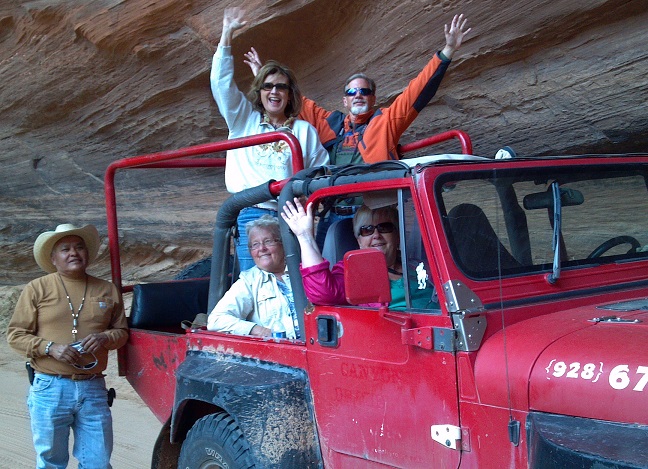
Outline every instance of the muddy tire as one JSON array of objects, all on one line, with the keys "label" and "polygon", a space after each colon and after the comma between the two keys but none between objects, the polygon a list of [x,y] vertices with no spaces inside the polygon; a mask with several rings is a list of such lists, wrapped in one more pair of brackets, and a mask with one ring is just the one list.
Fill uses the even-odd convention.
[{"label": "muddy tire", "polygon": [[225,413],[219,413],[206,416],[198,420],[189,431],[181,449],[178,465],[178,469],[245,469],[256,468],[249,445],[240,429],[233,418]]}]

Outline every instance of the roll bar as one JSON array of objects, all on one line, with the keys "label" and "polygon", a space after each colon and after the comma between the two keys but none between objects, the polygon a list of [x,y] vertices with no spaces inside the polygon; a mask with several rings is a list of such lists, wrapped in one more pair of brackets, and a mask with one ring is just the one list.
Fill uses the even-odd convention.
[{"label": "roll bar", "polygon": [[[251,136],[204,144],[178,149],[124,158],[111,163],[106,170],[104,178],[104,187],[111,266],[112,282],[122,291],[130,291],[132,288],[122,286],[121,268],[116,207],[115,176],[118,169],[178,168],[205,167],[224,167],[226,161],[224,157],[210,158],[188,159],[190,157],[280,141],[285,141],[291,149],[293,174],[301,171],[304,167],[302,150],[298,140],[294,135],[284,132],[270,132]],[[287,180],[270,183],[269,190],[274,195],[278,195]]]},{"label": "roll bar", "polygon": [[472,155],[472,143],[468,134],[464,131],[456,129],[453,129],[424,139],[400,146],[399,147],[399,155],[401,159],[405,153],[416,150],[455,138],[459,140],[463,154]]}]

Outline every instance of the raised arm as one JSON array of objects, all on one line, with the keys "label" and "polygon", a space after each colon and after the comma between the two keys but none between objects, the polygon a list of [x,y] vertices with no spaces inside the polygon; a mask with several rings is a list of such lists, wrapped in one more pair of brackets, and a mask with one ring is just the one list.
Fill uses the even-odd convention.
[{"label": "raised arm", "polygon": [[306,212],[297,198],[294,198],[294,204],[287,200],[281,215],[296,236],[300,245],[302,261],[301,270],[304,289],[309,300],[315,304],[325,304],[329,305],[346,304],[346,300],[344,284],[344,272],[341,261],[330,270],[328,261],[324,260],[315,241],[313,230],[313,223],[312,204],[308,204]]},{"label": "raised arm", "polygon": [[297,238],[300,245],[302,262],[302,267],[308,267],[322,263],[324,260],[315,241],[313,226],[312,204],[308,205],[305,212],[300,200],[296,197],[293,202],[287,201],[284,207],[281,215]]},{"label": "raised arm", "polygon": [[464,40],[466,35],[470,32],[470,28],[466,28],[467,21],[463,14],[454,16],[450,25],[444,25],[446,43],[442,51],[434,55],[422,70],[397,97],[389,107],[382,109],[382,118],[373,120],[364,133],[363,145],[359,147],[363,160],[368,163],[373,163],[387,159],[396,157],[398,143],[402,135],[435,95],[450,64],[450,59]]}]

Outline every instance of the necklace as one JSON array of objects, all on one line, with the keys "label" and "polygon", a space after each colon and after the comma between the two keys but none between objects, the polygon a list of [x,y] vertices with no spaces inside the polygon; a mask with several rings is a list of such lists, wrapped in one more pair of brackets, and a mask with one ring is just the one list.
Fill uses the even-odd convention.
[{"label": "necklace", "polygon": [[295,120],[295,117],[290,117],[282,124],[275,124],[271,122],[270,117],[266,114],[264,113],[262,118],[262,122],[271,125],[275,130],[280,129],[291,131]]},{"label": "necklace", "polygon": [[78,326],[78,318],[81,311],[84,305],[87,289],[88,284],[87,279],[87,274],[85,277],[85,286],[83,296],[78,311],[75,312],[71,299],[67,290],[60,274],[58,274],[60,280],[66,295],[69,307],[72,314],[72,331],[73,342],[76,342],[77,339],[76,335],[78,332],[77,328]]},{"label": "necklace", "polygon": [[396,275],[401,276],[403,275],[402,272],[400,272],[392,268],[388,268],[388,272],[393,274]]}]

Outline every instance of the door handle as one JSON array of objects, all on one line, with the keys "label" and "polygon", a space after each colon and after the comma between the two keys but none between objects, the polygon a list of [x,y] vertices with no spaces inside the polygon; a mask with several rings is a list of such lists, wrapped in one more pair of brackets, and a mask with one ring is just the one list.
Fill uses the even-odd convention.
[{"label": "door handle", "polygon": [[339,331],[338,322],[336,317],[329,315],[319,315],[317,319],[318,341],[322,347],[338,347]]}]

